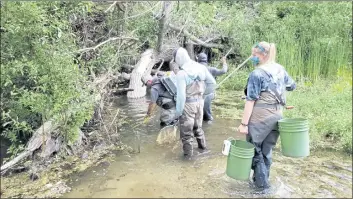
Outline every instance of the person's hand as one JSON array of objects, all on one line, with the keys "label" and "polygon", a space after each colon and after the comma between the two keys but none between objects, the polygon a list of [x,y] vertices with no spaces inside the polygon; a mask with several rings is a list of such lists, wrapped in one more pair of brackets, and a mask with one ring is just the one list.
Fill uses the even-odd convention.
[{"label": "person's hand", "polygon": [[147,123],[150,119],[150,115],[148,114],[146,114],[144,118],[144,121],[142,122]]},{"label": "person's hand", "polygon": [[176,126],[178,124],[179,120],[179,118],[175,118],[173,119],[167,123],[167,126],[171,125]]},{"label": "person's hand", "polygon": [[238,131],[242,134],[248,134],[248,126],[243,126],[241,123],[239,127],[238,126]]}]

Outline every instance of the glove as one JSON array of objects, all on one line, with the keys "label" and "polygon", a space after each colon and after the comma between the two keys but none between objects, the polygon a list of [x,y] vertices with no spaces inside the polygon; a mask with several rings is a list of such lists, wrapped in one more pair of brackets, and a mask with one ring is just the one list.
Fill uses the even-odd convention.
[{"label": "glove", "polygon": [[168,125],[177,125],[179,121],[179,119],[181,115],[177,114],[175,114],[175,115],[168,123]]},{"label": "glove", "polygon": [[179,122],[179,119],[174,119],[167,123],[168,127],[170,125],[176,126]]},{"label": "glove", "polygon": [[163,103],[163,99],[160,97],[159,97],[156,102],[157,105],[161,107]]},{"label": "glove", "polygon": [[148,121],[149,123],[150,117],[151,116],[147,114],[144,118],[143,124],[144,122],[146,124]]}]

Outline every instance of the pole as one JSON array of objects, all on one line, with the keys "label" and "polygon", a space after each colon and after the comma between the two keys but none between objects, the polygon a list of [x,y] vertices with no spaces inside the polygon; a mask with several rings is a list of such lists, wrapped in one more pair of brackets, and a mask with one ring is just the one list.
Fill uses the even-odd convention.
[{"label": "pole", "polygon": [[245,65],[245,64],[251,57],[252,56],[249,57],[242,63],[236,68],[224,79],[218,84],[216,89],[220,87],[219,86],[223,83],[231,76],[244,65]]}]

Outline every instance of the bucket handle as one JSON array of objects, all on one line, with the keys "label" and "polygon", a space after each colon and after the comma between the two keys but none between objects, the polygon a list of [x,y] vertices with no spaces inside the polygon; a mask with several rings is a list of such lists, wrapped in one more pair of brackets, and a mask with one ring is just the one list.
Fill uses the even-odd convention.
[{"label": "bucket handle", "polygon": [[227,138],[228,141],[232,140],[236,140],[232,137]]}]

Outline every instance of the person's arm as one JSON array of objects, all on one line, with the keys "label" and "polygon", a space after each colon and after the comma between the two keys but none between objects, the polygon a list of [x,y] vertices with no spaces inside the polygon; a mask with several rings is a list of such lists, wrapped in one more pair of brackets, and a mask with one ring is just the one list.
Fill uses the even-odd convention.
[{"label": "person's arm", "polygon": [[228,66],[226,62],[226,57],[222,57],[222,61],[221,59],[223,67],[222,68],[219,73],[219,75],[223,75],[223,74],[227,73],[228,69]]},{"label": "person's arm", "polygon": [[241,122],[243,124],[248,125],[250,117],[252,113],[255,101],[249,101],[247,100],[245,104],[244,109],[243,116]]},{"label": "person's arm", "polygon": [[285,75],[284,74],[284,79],[287,92],[288,91],[292,91],[296,89],[296,84],[294,80],[288,75],[287,71],[284,71]]},{"label": "person's arm", "polygon": [[152,113],[155,109],[157,105],[157,103],[156,103],[159,96],[158,91],[154,88],[152,86],[151,91],[151,102],[150,102],[148,107],[147,116],[151,116]]},{"label": "person's arm", "polygon": [[214,67],[209,67],[208,70],[213,76],[219,76],[225,74],[226,72],[225,73],[223,69],[218,69]]},{"label": "person's arm", "polygon": [[217,84],[214,78],[207,68],[205,66],[205,87],[206,85],[204,95],[207,95],[211,93],[214,93],[215,89],[217,86]]},{"label": "person's arm", "polygon": [[186,75],[184,71],[179,71],[177,75],[176,74],[177,84],[177,91],[176,108],[176,117],[178,117],[182,115],[184,109],[186,98],[186,84],[185,75]]},{"label": "person's arm", "polygon": [[248,80],[247,89],[246,103],[245,103],[243,116],[242,119],[242,124],[248,125],[253,109],[255,102],[255,101],[259,99],[261,91],[261,85],[262,83],[260,75],[256,72],[258,71],[253,71],[250,75]]},{"label": "person's arm", "polygon": [[149,118],[152,114],[152,112],[156,109],[154,108],[158,105],[156,103],[150,102],[148,107],[147,116],[149,116]]},{"label": "person's arm", "polygon": [[217,84],[216,81],[210,72],[206,67],[204,67],[205,71],[205,83],[208,85],[215,85]]},{"label": "person's arm", "polygon": [[208,69],[210,73],[214,76],[219,76],[224,74],[227,73],[228,69],[228,66],[226,62],[225,58],[222,58],[222,64],[223,62],[222,66],[223,65],[222,69],[218,69],[215,67],[209,67]]}]

